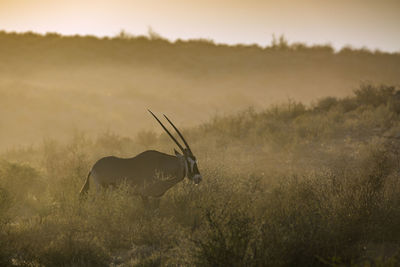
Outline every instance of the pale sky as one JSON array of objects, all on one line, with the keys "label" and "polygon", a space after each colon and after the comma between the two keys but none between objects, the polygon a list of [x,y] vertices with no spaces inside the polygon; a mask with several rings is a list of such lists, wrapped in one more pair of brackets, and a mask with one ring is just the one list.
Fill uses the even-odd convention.
[{"label": "pale sky", "polygon": [[155,0],[96,0],[0,0],[0,30],[21,32],[30,31],[41,33],[56,32],[68,35],[79,35],[116,36],[122,29],[134,35],[145,35],[150,27],[161,35],[171,40],[181,39],[202,38],[211,39],[219,43],[235,44],[240,43],[250,44],[257,43],[263,46],[270,44],[272,35],[283,35],[291,42],[304,42],[310,44],[321,44],[330,43],[338,48],[348,44],[358,48],[364,46],[369,48],[400,52],[400,0],[300,0],[296,1],[282,0],[213,0],[171,0],[167,1]]}]

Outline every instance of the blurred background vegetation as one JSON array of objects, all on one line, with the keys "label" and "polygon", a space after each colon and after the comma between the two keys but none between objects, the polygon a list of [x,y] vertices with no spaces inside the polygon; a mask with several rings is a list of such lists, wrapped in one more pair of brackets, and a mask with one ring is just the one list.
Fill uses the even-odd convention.
[{"label": "blurred background vegetation", "polygon": [[[161,197],[159,209],[144,207],[141,199],[131,194],[129,188],[123,187],[97,195],[91,193],[85,202],[79,203],[78,192],[92,164],[100,157],[112,154],[123,157],[132,156],[146,149],[157,149],[171,154],[173,146],[167,135],[143,129],[134,135],[122,135],[111,131],[100,132],[94,137],[84,131],[76,131],[64,140],[53,138],[39,138],[37,145],[14,147],[3,152],[0,157],[0,265],[35,266],[266,266],[332,266],[339,265],[370,266],[397,266],[400,260],[400,87],[385,85],[362,84],[348,96],[316,98],[310,104],[291,100],[257,109],[249,108],[228,115],[221,114],[187,127],[183,131],[199,161],[199,166],[204,178],[198,187],[184,180]],[[356,52],[352,51],[349,57],[394,58],[398,56]],[[296,54],[301,52],[256,48],[257,53]],[[342,53],[323,52],[326,56],[339,59]],[[221,49],[211,44],[203,44],[207,47]],[[190,115],[201,111],[191,109]],[[112,40],[117,43],[125,40]],[[27,130],[19,125],[21,131]]]},{"label": "blurred background vegetation", "polygon": [[400,81],[400,54],[346,47],[337,52],[329,45],[308,46],[300,43],[289,44],[283,36],[275,38],[270,46],[246,45],[229,46],[202,39],[198,40],[170,42],[153,31],[147,36],[133,36],[123,31],[116,37],[99,38],[91,36],[64,36],[52,33],[41,35],[27,32],[22,34],[0,31],[0,149],[35,143],[45,137],[65,140],[76,131],[82,131],[91,137],[107,132],[132,137],[140,131],[152,129],[159,132],[158,126],[150,118],[145,109],[168,114],[177,124],[191,127],[207,121],[211,116],[231,114],[252,106],[257,112],[271,104],[286,103],[290,98],[307,105],[320,98],[329,96],[342,97],[350,95],[361,83],[398,85]]}]

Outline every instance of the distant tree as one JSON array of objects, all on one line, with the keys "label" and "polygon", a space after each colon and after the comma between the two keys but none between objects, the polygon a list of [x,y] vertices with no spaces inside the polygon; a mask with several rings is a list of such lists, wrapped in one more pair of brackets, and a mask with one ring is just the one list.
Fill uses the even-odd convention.
[{"label": "distant tree", "polygon": [[121,30],[117,36],[115,36],[119,39],[133,39],[134,37],[133,35],[127,32],[123,29],[121,29]]},{"label": "distant tree", "polygon": [[285,35],[281,35],[277,38],[274,33],[272,36],[272,38],[271,47],[275,49],[287,49],[289,48],[289,44],[287,39],[283,36]]},{"label": "distant tree", "polygon": [[150,40],[165,40],[165,38],[163,37],[158,33],[150,26],[148,28],[148,33],[147,33]]}]

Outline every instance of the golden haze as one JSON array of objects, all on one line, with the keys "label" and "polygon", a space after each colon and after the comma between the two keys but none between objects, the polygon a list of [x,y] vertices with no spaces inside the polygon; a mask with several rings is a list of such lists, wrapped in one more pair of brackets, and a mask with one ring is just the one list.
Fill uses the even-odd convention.
[{"label": "golden haze", "polygon": [[137,35],[145,33],[150,25],[167,38],[174,40],[178,38],[210,38],[222,43],[258,43],[264,46],[270,42],[272,34],[284,34],[289,40],[311,43],[332,43],[336,49],[348,44],[358,47],[366,46],[372,49],[378,48],[389,51],[399,51],[400,47],[399,16],[400,2],[395,0],[379,1],[372,0],[328,1],[307,0],[303,1],[260,1],[256,0],[246,1],[227,0],[219,1],[184,1],[180,0],[164,1],[129,1],[125,0],[107,1],[103,0],[97,1],[56,1],[42,0],[32,1],[16,0],[18,1],[2,0],[0,4],[1,29],[11,31],[58,32],[64,34],[89,34],[114,36],[122,29]]}]

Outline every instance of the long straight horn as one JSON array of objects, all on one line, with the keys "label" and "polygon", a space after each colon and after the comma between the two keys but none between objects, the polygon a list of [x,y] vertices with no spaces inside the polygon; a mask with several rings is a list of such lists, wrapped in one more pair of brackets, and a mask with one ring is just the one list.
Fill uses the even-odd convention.
[{"label": "long straight horn", "polygon": [[184,149],[178,142],[174,137],[161,122],[152,112],[152,111],[148,109],[148,110],[151,114],[158,122],[167,133],[170,137],[176,144],[181,150],[183,154],[184,153]]},{"label": "long straight horn", "polygon": [[191,150],[188,144],[181,133],[169,119],[166,115],[163,114],[163,115],[172,126],[178,134],[186,146],[186,147],[190,152]]}]

